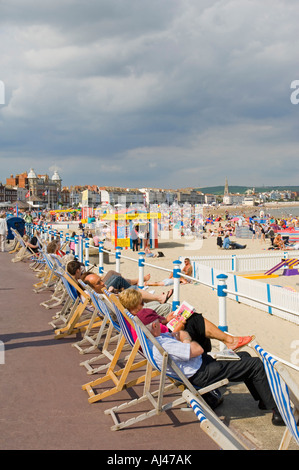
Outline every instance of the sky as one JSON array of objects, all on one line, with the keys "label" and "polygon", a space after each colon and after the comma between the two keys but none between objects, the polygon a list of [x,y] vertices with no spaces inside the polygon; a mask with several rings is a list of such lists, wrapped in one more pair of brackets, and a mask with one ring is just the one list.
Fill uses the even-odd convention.
[{"label": "sky", "polygon": [[93,184],[103,186],[171,188],[200,187],[224,185],[226,176],[230,185],[299,185],[299,107],[297,103],[299,96],[299,50],[299,0],[53,0],[46,2],[35,0],[0,0],[0,181],[5,182],[8,176],[33,169],[38,174],[51,174],[58,169],[64,186]]}]

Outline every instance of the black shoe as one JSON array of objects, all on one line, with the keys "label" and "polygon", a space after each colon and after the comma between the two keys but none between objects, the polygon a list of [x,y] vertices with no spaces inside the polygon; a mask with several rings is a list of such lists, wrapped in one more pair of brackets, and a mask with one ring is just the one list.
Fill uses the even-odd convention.
[{"label": "black shoe", "polygon": [[263,401],[261,399],[258,404],[258,408],[261,410],[267,410],[267,409]]},{"label": "black shoe", "polygon": [[285,424],[277,408],[275,408],[271,411],[273,411],[272,420],[272,424],[276,426],[285,426]]},{"label": "black shoe", "polygon": [[224,400],[222,395],[220,391],[217,389],[216,389],[202,395],[202,397],[210,407],[213,410],[217,408],[223,401]]}]

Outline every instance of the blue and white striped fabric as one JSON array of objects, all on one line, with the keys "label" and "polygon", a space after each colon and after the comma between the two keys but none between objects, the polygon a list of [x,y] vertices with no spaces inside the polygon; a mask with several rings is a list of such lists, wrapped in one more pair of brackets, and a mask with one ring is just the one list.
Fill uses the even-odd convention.
[{"label": "blue and white striped fabric", "polygon": [[196,399],[191,399],[190,402],[190,404],[195,414],[200,422],[201,423],[206,420],[207,420],[206,416],[205,416],[202,408]]},{"label": "blue and white striped fabric", "polygon": [[[134,341],[132,335],[124,318],[121,312],[117,306],[113,301],[110,294],[107,290],[104,289],[105,294],[109,297],[109,299],[113,306],[119,325],[120,328],[126,340],[129,344],[130,346],[134,347]],[[125,312],[129,315],[128,316],[129,318],[131,314],[129,312]]]},{"label": "blue and white striped fabric", "polygon": [[70,284],[65,277],[65,273],[62,271],[56,270],[56,274],[60,277],[69,296],[71,299],[71,300],[75,302],[79,296],[78,297],[78,292],[75,288],[75,287]]},{"label": "blue and white striped fabric", "polygon": [[99,294],[95,293],[96,292],[89,291],[89,293],[93,302],[98,308],[100,312],[104,315],[108,317],[109,320],[118,333],[120,332],[120,327],[118,323],[114,320],[110,313],[109,309],[103,300],[101,300]]},{"label": "blue and white striped fabric", "polygon": [[293,413],[290,401],[289,392],[288,387],[277,371],[275,370],[274,366],[278,361],[274,358],[257,344],[254,347],[262,359],[267,376],[270,387],[272,393],[277,406],[282,417],[287,427],[297,443],[299,444],[299,433],[298,429]]}]

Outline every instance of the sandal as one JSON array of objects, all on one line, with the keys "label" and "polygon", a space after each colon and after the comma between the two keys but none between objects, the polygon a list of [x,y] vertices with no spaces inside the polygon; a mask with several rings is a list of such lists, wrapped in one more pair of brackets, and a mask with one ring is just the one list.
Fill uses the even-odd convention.
[{"label": "sandal", "polygon": [[173,294],[174,290],[172,289],[171,289],[167,292],[165,301],[162,303],[167,303],[167,302],[171,297]]}]

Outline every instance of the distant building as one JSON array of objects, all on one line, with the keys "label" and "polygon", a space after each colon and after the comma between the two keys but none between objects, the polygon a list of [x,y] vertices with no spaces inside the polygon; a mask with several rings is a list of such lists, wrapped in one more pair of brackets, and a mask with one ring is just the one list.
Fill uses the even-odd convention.
[{"label": "distant building", "polygon": [[6,188],[14,189],[17,194],[15,200],[25,200],[30,206],[35,207],[43,208],[45,207],[53,209],[58,208],[61,202],[61,185],[62,181],[57,171],[56,170],[51,178],[46,174],[44,175],[37,175],[32,167],[27,175],[27,172],[18,174],[14,177],[13,175],[6,179]]}]

